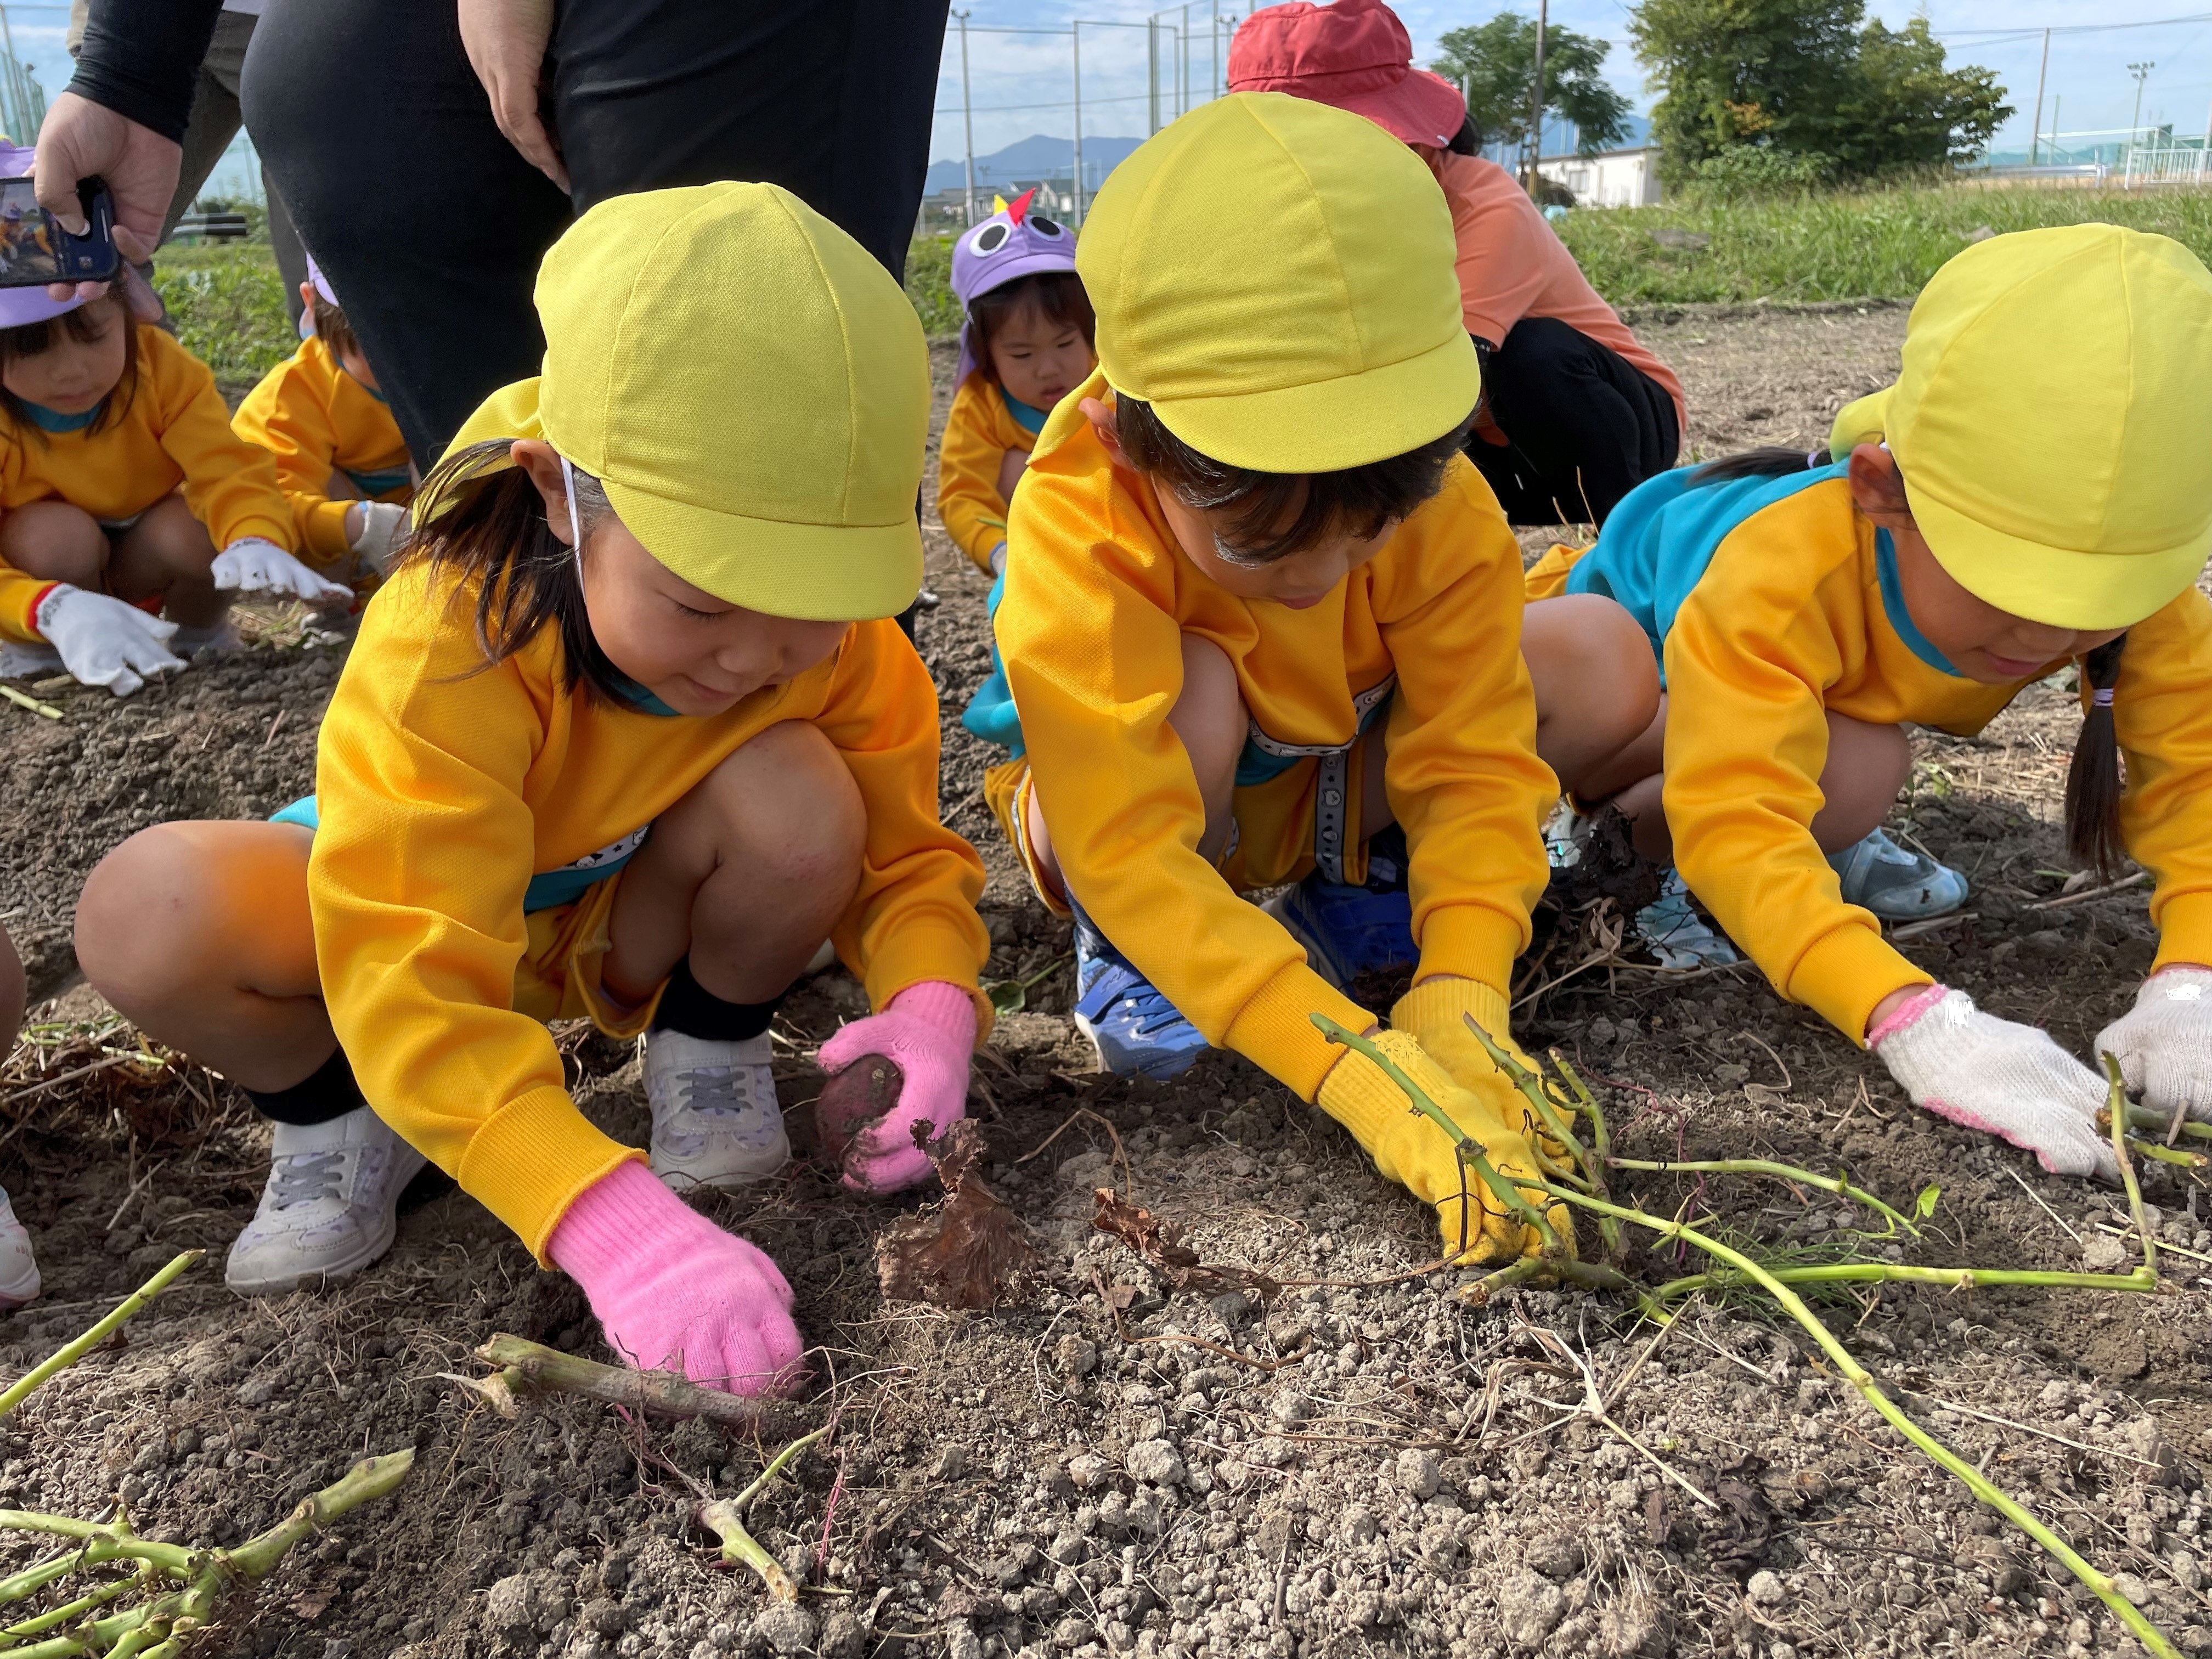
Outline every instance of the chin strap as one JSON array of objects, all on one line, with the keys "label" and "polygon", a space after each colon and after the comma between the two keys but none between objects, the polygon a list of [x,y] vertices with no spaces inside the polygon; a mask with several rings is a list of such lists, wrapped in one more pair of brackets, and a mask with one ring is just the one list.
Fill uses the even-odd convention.
[{"label": "chin strap", "polygon": [[560,458],[565,493],[572,533],[572,546],[580,579],[582,572],[582,538],[576,499],[574,474],[571,461],[564,455]]}]

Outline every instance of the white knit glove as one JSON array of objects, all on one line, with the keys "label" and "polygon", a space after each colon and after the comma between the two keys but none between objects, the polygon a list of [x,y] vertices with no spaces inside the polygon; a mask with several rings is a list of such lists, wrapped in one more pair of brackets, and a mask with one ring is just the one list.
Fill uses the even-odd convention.
[{"label": "white knit glove", "polygon": [[231,543],[213,562],[210,574],[217,591],[261,593],[299,599],[319,606],[349,604],[353,597],[350,588],[325,580],[282,548],[263,538],[246,537]]},{"label": "white knit glove", "polygon": [[2095,1053],[2116,1055],[2126,1084],[2152,1109],[2167,1116],[2180,1106],[2192,1120],[2212,1121],[2212,969],[2178,965],[2155,973],[2139,988],[2134,1009],[2098,1034]]},{"label": "white knit glove", "polygon": [[1004,574],[1007,560],[1007,543],[1002,540],[994,545],[988,556],[988,568],[994,579]]},{"label": "white knit glove", "polygon": [[361,501],[355,507],[361,518],[361,528],[349,542],[349,550],[380,576],[388,574],[407,520],[409,508],[395,502]]},{"label": "white knit glove", "polygon": [[107,687],[118,698],[129,696],[143,687],[144,677],[183,669],[186,664],[165,648],[179,625],[158,618],[116,598],[59,583],[41,599],[33,620],[37,631],[55,648],[68,672],[82,684]]},{"label": "white knit glove", "polygon": [[2045,1169],[2055,1174],[2098,1176],[2116,1182],[2119,1175],[2109,1142],[2095,1126],[2095,1115],[2106,1102],[2106,1085],[2040,1030],[1985,1014],[1961,991],[1936,985],[1927,988],[1872,1033],[1868,1044],[1917,1104],[1954,1123],[1990,1133],[2036,1154]]}]

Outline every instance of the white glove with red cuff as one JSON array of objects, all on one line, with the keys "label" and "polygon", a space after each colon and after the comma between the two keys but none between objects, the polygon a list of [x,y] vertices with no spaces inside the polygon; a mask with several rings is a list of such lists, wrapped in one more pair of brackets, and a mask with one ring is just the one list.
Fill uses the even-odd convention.
[{"label": "white glove with red cuff", "polygon": [[2034,1154],[2051,1173],[2119,1180],[2110,1143],[2094,1121],[2106,1098],[2106,1083],[2039,1029],[1998,1018],[1979,1011],[1967,994],[1938,985],[1924,988],[1868,1036],[1868,1044],[1917,1105],[1955,1123],[1995,1134]]},{"label": "white glove with red cuff", "polygon": [[2139,988],[2134,1009],[2101,1030],[2096,1040],[2096,1053],[2115,1054],[2127,1085],[2152,1109],[2167,1117],[2179,1106],[2191,1120],[2212,1121],[2212,970],[2195,966],[2172,966],[2154,974]]},{"label": "white glove with red cuff", "polygon": [[185,668],[185,664],[165,647],[179,625],[158,618],[120,599],[66,584],[57,584],[41,599],[32,619],[38,632],[55,648],[67,671],[83,684],[106,687],[118,697],[128,696],[143,687],[145,677]]},{"label": "white glove with red cuff", "polygon": [[349,588],[325,580],[282,548],[262,538],[247,537],[231,543],[213,562],[210,574],[217,591],[267,594],[299,599],[314,605],[350,605],[353,596]]}]

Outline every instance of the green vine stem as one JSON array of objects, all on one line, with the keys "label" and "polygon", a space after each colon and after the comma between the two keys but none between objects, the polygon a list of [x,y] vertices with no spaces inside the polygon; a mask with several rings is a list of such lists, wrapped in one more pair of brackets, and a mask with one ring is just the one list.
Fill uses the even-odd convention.
[{"label": "green vine stem", "polygon": [[[1603,1196],[1609,1193],[1602,1166],[1595,1162],[1559,1114],[1557,1104],[1549,1098],[1540,1075],[1521,1063],[1492,1037],[1469,1013],[1462,1019],[1492,1062],[1528,1102],[1551,1137],[1565,1149],[1582,1172],[1586,1189]],[[1541,1158],[1542,1148],[1534,1148]]]},{"label": "green vine stem", "polygon": [[[1555,1048],[1548,1051],[1549,1058],[1570,1087],[1577,1109],[1590,1120],[1592,1131],[1591,1161],[1601,1170],[1611,1167],[1611,1139],[1608,1123],[1601,1103],[1567,1059]],[[1608,1259],[1618,1259],[1620,1249],[1620,1224],[1611,1217],[1598,1219],[1603,1255]]]},{"label": "green vine stem", "polygon": [[[1930,1267],[1897,1264],[1856,1261],[1801,1266],[1765,1266],[1765,1273],[1784,1285],[1858,1282],[1924,1284],[1960,1290],[2002,1286],[2029,1286],[2152,1293],[2160,1286],[2155,1275],[2139,1267],[2125,1276],[2056,1271]],[[1718,1271],[1678,1279],[1644,1292],[1656,1301],[1663,1301],[1736,1282],[1735,1274]]]},{"label": "green vine stem", "polygon": [[2118,1058],[2108,1051],[2100,1055],[2108,1081],[2107,1117],[2112,1146],[2142,1249],[2145,1270],[2154,1277],[2157,1267],[2156,1244],[2145,1212],[2139,1185],[2128,1150],[2124,1127],[2126,1102],[2125,1085]]},{"label": "green vine stem", "polygon": [[1473,1167],[1510,1212],[1539,1234],[1544,1255],[1555,1260],[1566,1252],[1550,1219],[1488,1163],[1485,1150],[1449,1118],[1390,1058],[1370,1042],[1325,1015],[1315,1012],[1309,1018],[1328,1040],[1345,1045],[1375,1063],[1407,1097],[1413,1109],[1428,1118],[1449,1136],[1464,1168]]},{"label": "green vine stem", "polygon": [[799,1589],[780,1563],[752,1537],[742,1521],[746,1510],[763,1488],[800,1453],[830,1432],[834,1424],[823,1425],[786,1446],[743,1491],[732,1497],[703,1504],[696,1516],[699,1524],[714,1532],[721,1540],[724,1560],[749,1565],[762,1579],[772,1600],[795,1603]]},{"label": "green vine stem", "polygon": [[180,1275],[204,1258],[205,1250],[191,1249],[180,1253],[104,1318],[45,1360],[0,1395],[0,1419],[8,1417],[38,1388],[94,1349]]},{"label": "green vine stem", "polygon": [[1816,1342],[1870,1407],[1917,1449],[1966,1485],[1978,1499],[2012,1522],[2068,1568],[2157,1659],[2181,1659],[2176,1649],[2117,1589],[2111,1579],[2083,1558],[2029,1510],[1905,1413],[1789,1285],[1751,1258],[1681,1222],[1667,1220],[1555,1186],[1551,1193],[1567,1202],[1681,1241],[1721,1261],[1757,1282]]},{"label": "green vine stem", "polygon": [[137,1579],[120,1577],[71,1602],[31,1619],[0,1629],[0,1647],[12,1647],[23,1638],[41,1634],[65,1624],[139,1587]]},{"label": "green vine stem", "polygon": [[[2163,1136],[2171,1126],[2171,1119],[2166,1115],[2141,1104],[2129,1103],[2126,1107],[2126,1121],[2130,1129],[2151,1129]],[[2212,1122],[2185,1119],[2179,1125],[2179,1134],[2183,1137],[2212,1141]],[[2099,1114],[2099,1129],[2108,1131],[2109,1106]]]},{"label": "green vine stem", "polygon": [[2131,1134],[2125,1140],[2130,1151],[2137,1156],[2164,1164],[2200,1172],[2212,1168],[2212,1158],[2203,1152],[2168,1147],[2161,1143],[2142,1140]]},{"label": "green vine stem", "polygon": [[1917,1237],[1919,1231],[1914,1222],[1873,1194],[1838,1177],[1824,1176],[1794,1166],[1765,1159],[1657,1160],[1613,1158],[1607,1161],[1613,1169],[1663,1173],[1708,1173],[1761,1176],[1814,1187],[1879,1212],[1891,1221],[1893,1232],[1899,1227]]}]

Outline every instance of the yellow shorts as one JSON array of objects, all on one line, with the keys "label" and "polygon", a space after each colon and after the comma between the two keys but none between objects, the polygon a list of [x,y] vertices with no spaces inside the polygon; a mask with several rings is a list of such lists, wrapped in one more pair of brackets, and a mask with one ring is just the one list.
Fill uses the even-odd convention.
[{"label": "yellow shorts", "polygon": [[[1241,892],[1289,884],[1313,870],[1319,860],[1316,837],[1322,821],[1322,761],[1310,757],[1298,760],[1267,782],[1235,789],[1232,795],[1233,829],[1230,846],[1218,867],[1233,890]],[[1022,757],[1004,763],[988,772],[982,787],[986,801],[1009,843],[1014,848],[1038,896],[1055,915],[1066,916],[1070,909],[1043,877],[1027,832],[1027,805],[1033,788],[1028,762]],[[1359,818],[1369,744],[1355,740],[1344,756],[1341,811],[1344,879],[1357,884],[1365,880],[1367,830]]]},{"label": "yellow shorts", "polygon": [[608,923],[623,872],[618,870],[571,903],[529,914],[526,919],[527,942],[524,957],[515,968],[514,1009],[543,1023],[586,1018],[611,1038],[627,1039],[641,1035],[648,1027],[665,985],[657,988],[636,1007],[624,1010],[609,1000],[601,982],[601,969],[610,944]]}]

